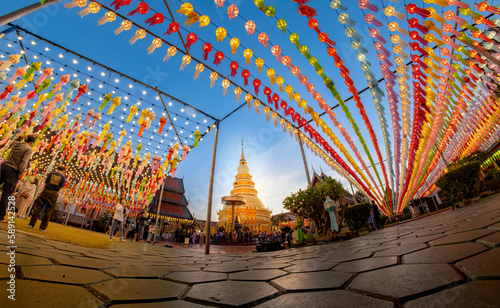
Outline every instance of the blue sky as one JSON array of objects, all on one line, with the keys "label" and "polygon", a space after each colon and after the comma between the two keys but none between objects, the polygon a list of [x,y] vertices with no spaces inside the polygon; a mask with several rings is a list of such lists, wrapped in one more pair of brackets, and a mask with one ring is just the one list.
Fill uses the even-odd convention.
[{"label": "blue sky", "polygon": [[[77,14],[80,8],[66,9],[63,1],[15,21],[14,23],[56,43],[159,89],[217,118],[221,119],[244,101],[242,95],[239,103],[235,103],[234,86],[229,87],[227,96],[222,96],[221,77],[211,89],[209,77],[210,71],[206,68],[197,81],[193,81],[195,61],[179,72],[182,54],[178,53],[167,62],[162,62],[168,47],[166,43],[149,56],[146,51],[153,37],[149,35],[131,46],[127,43],[137,29],[133,28],[118,35],[112,33],[123,19],[97,27],[97,20],[105,14],[105,10],[81,18]],[[214,48],[205,64],[215,68],[213,61],[215,49],[223,51],[226,57],[216,69],[222,74],[229,75],[229,61],[236,60],[240,67],[236,76],[230,79],[243,87],[242,68],[249,69],[252,75],[247,90],[253,94],[252,79],[259,78],[262,82],[261,93],[257,98],[264,102],[268,99],[262,93],[264,86],[271,86],[265,71],[269,67],[274,68],[277,76],[281,75],[317,112],[321,111],[308,92],[287,69],[257,39],[258,33],[248,36],[244,27],[245,19],[255,21],[258,30],[269,35],[270,43],[280,45],[283,56],[288,54],[331,107],[337,103],[314,70],[281,30],[276,27],[276,19],[267,17],[250,1],[226,1],[225,7],[216,9],[214,1],[191,1],[196,11],[210,16],[212,24],[198,29],[198,23],[181,28],[180,32],[185,39],[189,32],[197,33],[198,40],[191,48],[191,54],[202,61],[202,44],[209,41]],[[281,201],[292,192],[308,186],[298,143],[286,133],[265,121],[265,116],[243,107],[221,123],[216,166],[212,219],[217,220],[216,212],[220,206],[220,198],[230,193],[241,151],[241,139],[245,142],[246,157],[261,199],[275,214],[282,211]],[[98,107],[98,97],[114,89],[122,96],[121,110],[117,113],[112,130],[117,139],[121,117],[128,115],[128,105],[141,101],[143,105],[154,109],[159,120],[163,107],[151,89],[142,94],[143,88],[139,85],[128,86],[131,82],[113,73],[100,76],[101,67],[77,58],[77,64],[71,62],[74,56],[67,54],[59,58],[55,47],[46,52],[42,49],[46,44],[41,42],[31,46],[25,41],[32,51],[26,51],[29,56],[40,52],[68,67],[58,74],[79,70],[78,77],[82,80],[92,75],[91,85],[95,93],[82,97],[86,109],[70,111],[75,113]],[[206,216],[207,196],[214,134],[212,130],[179,166],[176,175],[184,178],[190,210],[203,220]],[[272,5],[276,8],[276,16],[287,21],[287,29],[299,35],[301,44],[307,44],[311,55],[316,57],[344,99],[351,96],[332,59],[327,55],[325,46],[318,41],[316,32],[307,27],[307,18],[297,14],[297,4],[291,1],[265,0],[265,6]],[[364,89],[367,84],[344,29],[337,21],[337,12],[329,7],[329,1],[311,1],[318,12],[317,19],[321,29],[337,42],[337,50],[358,90]],[[192,132],[197,125],[203,130],[214,121],[187,108],[179,102],[165,98],[166,103],[173,102],[169,109],[178,119],[176,124],[185,127],[181,137],[192,144]],[[345,1],[350,18],[357,21],[356,31],[363,36],[362,43],[370,51],[367,55],[377,79],[381,77],[378,60],[363,15],[356,2]],[[182,44],[177,34],[162,36],[171,20],[163,1],[147,1],[152,10],[145,16],[137,15],[130,19],[144,27],[148,27],[143,21],[157,11],[165,14],[165,22],[147,29],[180,48]],[[375,131],[383,158],[387,157],[378,119],[371,95],[366,90],[360,96]],[[165,153],[174,132],[166,127],[168,136],[159,136],[151,131],[146,132],[141,143],[152,142],[147,151]],[[338,179],[350,190],[350,184],[305,148],[310,171],[322,169],[326,174]],[[354,103],[351,99],[347,105],[360,129],[374,160],[378,162],[370,137]],[[360,143],[343,112],[338,108],[336,112],[338,121],[344,124],[365,162],[369,163]],[[175,12],[183,2],[176,0],[167,0],[177,21],[182,25],[186,17]],[[3,5],[4,11],[8,12],[37,1],[11,1]],[[18,47],[15,43],[10,49],[4,45],[17,38],[13,33],[0,41],[0,52],[7,53]],[[230,22],[226,12],[228,5],[235,3],[241,14]],[[215,29],[222,26],[226,28],[228,35],[222,43],[215,40]],[[230,37],[238,37],[241,43],[236,55],[232,55],[229,43]],[[244,48],[251,48],[255,53],[248,68],[242,55]],[[297,103],[289,101],[287,93],[281,93],[275,84],[271,89],[297,110]],[[133,0],[130,5],[116,11],[124,16],[138,5],[139,0]],[[388,104],[384,101],[391,142],[393,148],[392,127]],[[260,75],[254,63],[256,57],[263,58],[266,66]],[[347,144],[328,118],[324,119],[347,149]],[[404,2],[395,3],[386,1],[384,5],[392,5],[400,12],[404,12]],[[124,124],[131,136],[140,127]],[[385,15],[380,11],[374,16],[386,24]],[[381,32],[388,38],[389,31],[385,27]],[[139,138],[134,135],[134,149]],[[105,0],[103,4],[109,6],[111,1]],[[381,1],[371,1],[381,7]],[[122,98],[131,94],[128,101]],[[385,92],[385,84],[379,85]]]}]

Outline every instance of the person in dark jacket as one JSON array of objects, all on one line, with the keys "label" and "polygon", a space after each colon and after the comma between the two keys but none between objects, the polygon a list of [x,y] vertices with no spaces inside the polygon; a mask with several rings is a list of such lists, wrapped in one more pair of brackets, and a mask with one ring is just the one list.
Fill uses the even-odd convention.
[{"label": "person in dark jacket", "polygon": [[374,221],[376,225],[375,227],[378,229],[383,229],[383,225],[380,218],[380,213],[378,209],[378,207],[374,201],[372,199],[371,204],[372,202],[372,208],[374,217]]},{"label": "person in dark jacket", "polygon": [[59,190],[64,187],[66,180],[64,173],[65,169],[61,164],[56,170],[48,174],[45,183],[45,188],[37,199],[34,204],[34,210],[28,228],[30,229],[34,227],[37,221],[39,215],[44,206],[46,206],[45,210],[45,214],[42,220],[40,227],[40,231],[45,231],[48,225],[50,217],[54,209],[55,209]]},{"label": "person in dark jacket", "polygon": [[0,185],[3,184],[3,192],[0,201],[0,222],[6,222],[5,217],[8,204],[8,199],[14,192],[19,179],[20,179],[26,170],[32,154],[32,147],[35,139],[32,135],[28,135],[24,142],[21,138],[14,141],[10,149],[10,153],[0,167]]}]

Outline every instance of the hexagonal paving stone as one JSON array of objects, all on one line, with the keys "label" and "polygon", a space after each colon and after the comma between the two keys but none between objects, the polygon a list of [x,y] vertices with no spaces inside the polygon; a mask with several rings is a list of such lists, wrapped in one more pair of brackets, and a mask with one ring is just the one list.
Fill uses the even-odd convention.
[{"label": "hexagonal paving stone", "polygon": [[485,237],[481,238],[477,240],[477,243],[487,246],[491,248],[500,247],[500,232],[496,232],[494,233],[489,235]]},{"label": "hexagonal paving stone", "polygon": [[376,257],[359,260],[342,263],[334,268],[335,271],[353,272],[354,273],[363,272],[372,270],[397,264],[397,257],[393,256],[391,257]]},{"label": "hexagonal paving stone", "polygon": [[270,269],[282,269],[289,266],[294,265],[290,263],[286,263],[282,262],[284,263],[268,263],[255,265],[249,266],[249,269],[257,269],[261,270]]},{"label": "hexagonal paving stone", "polygon": [[366,258],[371,256],[372,252],[367,252],[359,253],[340,251],[331,251],[326,254],[327,260],[324,262],[336,263],[354,260]]},{"label": "hexagonal paving stone", "polygon": [[318,272],[302,273],[292,274],[273,280],[272,279],[272,283],[282,288],[290,291],[309,290],[314,290],[329,289],[338,288],[348,280],[352,275],[345,273],[341,273],[329,271]]},{"label": "hexagonal paving stone", "polygon": [[500,248],[495,248],[480,254],[457,263],[457,267],[461,269],[469,278],[474,279],[487,279],[500,278],[500,267],[498,262],[500,259]]},{"label": "hexagonal paving stone", "polygon": [[106,273],[118,278],[158,278],[171,271],[176,268],[172,266],[167,267],[157,266],[152,266],[150,267],[144,266],[142,267],[122,267],[110,269],[102,270]]},{"label": "hexagonal paving stone", "polygon": [[57,282],[68,284],[84,285],[86,284],[95,283],[107,280],[113,279],[112,277],[96,270],[78,268],[66,266],[61,266],[56,265],[52,266],[34,266],[22,267],[22,273],[24,278],[44,281]]},{"label": "hexagonal paving stone", "polygon": [[235,264],[237,265],[229,264],[231,265],[211,266],[206,267],[202,270],[206,271],[215,272],[226,273],[230,273],[242,271],[247,270],[247,268],[245,265],[239,264]]},{"label": "hexagonal paving stone", "polygon": [[456,261],[478,253],[487,249],[487,248],[481,245],[476,244],[472,243],[462,243],[460,244],[456,244],[440,246],[435,246],[422,250],[412,253],[403,256],[403,262],[406,263],[451,263]]},{"label": "hexagonal paving stone", "polygon": [[284,268],[285,271],[293,273],[307,272],[322,271],[328,270],[332,268],[336,265],[336,263],[324,262],[320,261],[324,259],[305,259],[307,260],[302,260],[294,262],[293,261],[293,265]]},{"label": "hexagonal paving stone", "polygon": [[450,266],[445,264],[430,264],[426,265],[408,264],[404,264],[360,274],[349,286],[349,289],[353,289],[388,296],[394,298],[403,298],[447,285],[462,279],[458,273]]},{"label": "hexagonal paving stone", "polygon": [[431,246],[443,245],[450,244],[468,242],[473,241],[479,238],[483,237],[487,235],[496,232],[493,230],[484,229],[480,229],[478,230],[468,231],[466,232],[449,235],[445,237],[429,242]]},{"label": "hexagonal paving stone", "polygon": [[273,269],[269,270],[251,270],[235,273],[229,275],[229,278],[232,280],[259,281],[268,281],[285,275],[289,273],[286,272],[278,269]]},{"label": "hexagonal paving stone", "polygon": [[496,230],[500,230],[500,223],[496,223],[496,224],[489,226],[488,229]]},{"label": "hexagonal paving stone", "polygon": [[225,281],[221,282],[198,284],[194,285],[187,295],[187,298],[225,305],[238,306],[249,304],[273,296],[278,293],[278,290],[266,283],[262,282]]},{"label": "hexagonal paving stone", "polygon": [[111,308],[197,308],[206,307],[205,305],[201,305],[194,303],[181,300],[174,300],[172,301],[162,302],[148,303],[128,304],[124,304],[112,305]]},{"label": "hexagonal paving stone", "polygon": [[342,290],[335,290],[333,291],[326,291],[302,293],[294,293],[286,294],[257,306],[259,308],[291,307],[303,307],[326,308],[336,307],[341,308],[364,307],[390,308],[395,305],[391,302],[385,301],[356,293]]},{"label": "hexagonal paving stone", "polygon": [[[16,252],[15,257],[15,262],[16,266],[20,266],[41,265],[53,265],[53,262],[46,258],[30,255],[19,253]],[[5,253],[1,253],[0,256],[0,263],[7,264],[9,264],[10,260],[10,256]]]},{"label": "hexagonal paving stone", "polygon": [[15,276],[15,272],[12,272],[12,273],[8,271],[9,267],[6,265],[2,264],[1,266],[0,264],[0,280],[8,279],[10,278],[10,274],[14,274]]},{"label": "hexagonal paving stone", "polygon": [[16,287],[15,302],[9,303],[7,301],[7,292],[6,288],[1,288],[0,292],[1,302],[8,303],[6,307],[83,307],[87,308],[100,307],[104,307],[104,303],[99,300],[82,287],[77,286],[51,283],[27,280],[16,280]]},{"label": "hexagonal paving stone", "polygon": [[72,258],[68,257],[63,259],[57,260],[59,261],[61,265],[73,266],[78,267],[94,269],[104,269],[113,268],[118,266],[117,263],[109,261],[99,259],[80,257]]},{"label": "hexagonal paving stone", "polygon": [[405,307],[409,308],[432,307],[450,307],[459,308],[482,307],[498,307],[500,300],[500,295],[498,291],[500,290],[500,281],[473,281],[450,289],[405,303]]},{"label": "hexagonal paving stone", "polygon": [[187,287],[186,285],[158,279],[116,279],[92,285],[91,287],[107,297],[113,304],[121,301],[142,300],[161,300],[178,299]]},{"label": "hexagonal paving stone", "polygon": [[172,272],[162,277],[164,278],[176,281],[183,283],[190,283],[188,284],[200,283],[213,282],[227,280],[227,275],[224,273],[209,272],[199,271],[189,271],[187,272],[180,271],[176,272]]},{"label": "hexagonal paving stone", "polygon": [[428,247],[427,244],[422,243],[419,243],[415,244],[403,245],[392,248],[387,248],[389,249],[379,251],[374,254],[374,257],[391,256],[398,256],[402,255]]}]

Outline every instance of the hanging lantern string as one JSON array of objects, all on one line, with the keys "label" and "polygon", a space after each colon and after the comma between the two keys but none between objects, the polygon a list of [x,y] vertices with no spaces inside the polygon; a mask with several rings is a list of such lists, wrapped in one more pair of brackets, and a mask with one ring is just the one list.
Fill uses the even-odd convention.
[{"label": "hanging lantern string", "polygon": [[[48,59],[51,60],[51,63],[58,63],[62,66],[65,65],[54,59],[43,54],[40,54],[40,56],[44,56]],[[89,90],[96,93],[100,94],[99,98],[101,98],[106,94],[98,91],[98,89],[89,87]],[[130,127],[134,128],[136,127],[133,123],[122,122],[122,125],[130,126]],[[92,107],[85,104],[81,104],[79,108],[88,108],[88,109],[92,108]],[[114,119],[112,120],[121,121],[117,118],[116,118],[112,115],[106,115],[105,116]],[[118,129],[120,128],[116,125],[115,125],[111,122],[110,125]],[[52,76],[57,77],[59,73],[56,71]],[[184,130],[194,133],[194,131],[190,131],[183,127],[180,127]],[[83,71],[78,73],[81,74],[86,75]],[[122,89],[116,88],[116,90],[124,91]],[[157,142],[159,146],[161,144],[155,140],[153,142]],[[94,99],[90,98],[89,99],[90,101],[94,101]],[[202,125],[208,128],[209,126],[207,125]],[[98,126],[94,127],[97,131],[98,127]],[[130,106],[125,103],[123,104],[126,106]],[[7,54],[8,54],[8,51],[3,51]],[[86,113],[86,110],[83,110],[83,113]],[[189,120],[189,118],[185,117],[185,119]],[[88,76],[94,78],[93,76],[87,75]],[[147,102],[148,101],[142,100],[143,102]],[[151,106],[155,106],[154,105],[150,103]],[[69,65],[68,68],[72,69]],[[151,135],[155,135],[152,132]],[[201,125],[203,124],[201,124],[197,123],[197,124]],[[124,92],[124,94],[128,94],[126,93]],[[94,102],[98,103],[98,101]],[[180,116],[178,115],[176,114],[176,116]]]}]

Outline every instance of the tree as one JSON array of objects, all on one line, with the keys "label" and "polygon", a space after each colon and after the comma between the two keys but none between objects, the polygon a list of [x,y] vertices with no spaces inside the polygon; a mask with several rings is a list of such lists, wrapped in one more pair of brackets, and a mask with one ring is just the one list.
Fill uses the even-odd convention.
[{"label": "tree", "polygon": [[309,188],[293,193],[283,201],[284,208],[292,212],[296,215],[313,219],[320,233],[325,234],[330,225],[328,212],[324,209],[323,204],[325,202],[326,196],[330,196],[331,199],[340,201],[341,199],[347,192],[338,181],[330,177],[328,177],[324,182]]},{"label": "tree", "polygon": [[355,194],[355,197],[357,201],[361,203],[369,201],[369,199],[363,192],[359,191],[358,190]]}]

